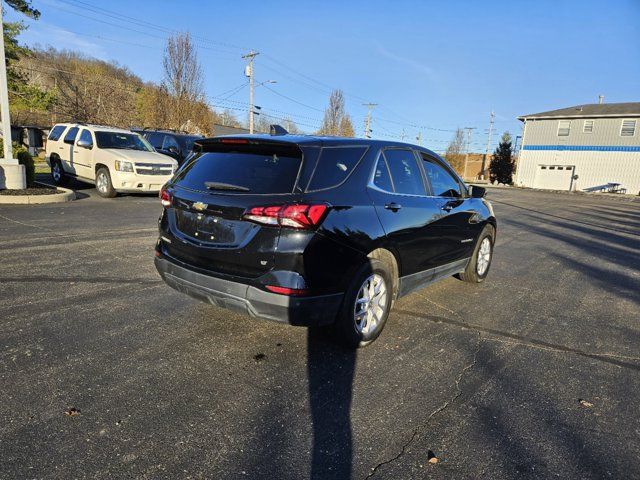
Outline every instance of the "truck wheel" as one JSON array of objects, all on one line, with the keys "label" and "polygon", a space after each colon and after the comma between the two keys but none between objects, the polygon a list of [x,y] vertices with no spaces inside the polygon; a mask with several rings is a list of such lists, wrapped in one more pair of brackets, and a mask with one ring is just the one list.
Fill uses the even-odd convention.
[{"label": "truck wheel", "polygon": [[490,225],[486,225],[478,238],[474,250],[473,254],[464,272],[459,274],[459,278],[465,282],[474,283],[482,283],[488,274],[493,256],[493,248],[495,236],[495,229]]},{"label": "truck wheel", "polygon": [[344,301],[333,328],[338,341],[350,348],[356,348],[363,347],[373,342],[382,332],[388,317],[392,302],[392,291],[393,285],[390,270],[385,263],[375,259],[370,259],[367,263],[362,266],[355,275],[345,295]]},{"label": "truck wheel", "polygon": [[107,198],[111,198],[116,197],[117,193],[113,187],[108,169],[104,167],[102,167],[97,170],[95,182],[96,188],[100,196]]},{"label": "truck wheel", "polygon": [[51,173],[52,179],[55,185],[62,185],[66,183],[66,176],[62,166],[61,160],[57,159],[51,159]]}]

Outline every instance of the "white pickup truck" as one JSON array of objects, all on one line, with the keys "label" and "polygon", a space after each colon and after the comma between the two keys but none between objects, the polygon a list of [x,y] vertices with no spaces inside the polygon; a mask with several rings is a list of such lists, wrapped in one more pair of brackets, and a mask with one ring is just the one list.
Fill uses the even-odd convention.
[{"label": "white pickup truck", "polygon": [[50,167],[53,180],[56,184],[63,184],[67,177],[74,177],[86,182],[94,183],[99,194],[104,197],[115,197],[118,192],[159,192],[161,188],[174,174],[178,166],[177,162],[171,158],[156,152],[146,140],[136,133],[127,130],[95,125],[66,123],[54,125],[48,137],[46,148],[46,160]]}]

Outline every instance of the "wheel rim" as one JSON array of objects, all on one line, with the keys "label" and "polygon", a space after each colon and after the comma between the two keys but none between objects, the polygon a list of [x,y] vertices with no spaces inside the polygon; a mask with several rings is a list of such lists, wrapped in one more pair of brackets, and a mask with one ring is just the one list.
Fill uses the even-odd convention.
[{"label": "wheel rim", "polygon": [[61,178],[61,174],[60,167],[58,163],[54,163],[53,167],[52,168],[52,174],[54,181],[58,182]]},{"label": "wheel rim", "polygon": [[478,252],[477,263],[477,273],[480,275],[484,275],[486,272],[489,266],[491,258],[491,242],[489,237],[485,237],[482,241]]},{"label": "wheel rim", "polygon": [[104,194],[107,190],[107,182],[106,175],[103,173],[99,173],[97,179],[96,184],[97,190]]},{"label": "wheel rim", "polygon": [[373,274],[364,281],[359,290],[354,307],[354,320],[357,331],[362,334],[367,335],[376,330],[379,326],[383,318],[387,308],[387,289],[385,281],[383,277],[377,274]]}]

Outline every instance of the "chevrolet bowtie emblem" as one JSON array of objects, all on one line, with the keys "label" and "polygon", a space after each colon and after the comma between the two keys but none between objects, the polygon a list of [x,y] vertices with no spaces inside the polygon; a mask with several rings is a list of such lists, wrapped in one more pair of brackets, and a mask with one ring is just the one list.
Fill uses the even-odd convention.
[{"label": "chevrolet bowtie emblem", "polygon": [[204,203],[200,202],[195,202],[192,204],[192,208],[195,210],[200,211],[204,211],[207,207],[208,205]]}]

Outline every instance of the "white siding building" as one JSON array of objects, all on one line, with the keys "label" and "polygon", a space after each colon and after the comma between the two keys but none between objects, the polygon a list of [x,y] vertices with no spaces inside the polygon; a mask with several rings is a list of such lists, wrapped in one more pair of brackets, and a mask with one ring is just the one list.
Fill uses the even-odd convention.
[{"label": "white siding building", "polygon": [[618,183],[630,193],[637,195],[640,191],[640,102],[636,103],[598,104],[583,105],[518,117],[523,123],[522,141],[515,178],[516,185],[543,189],[592,191],[611,183]]}]

